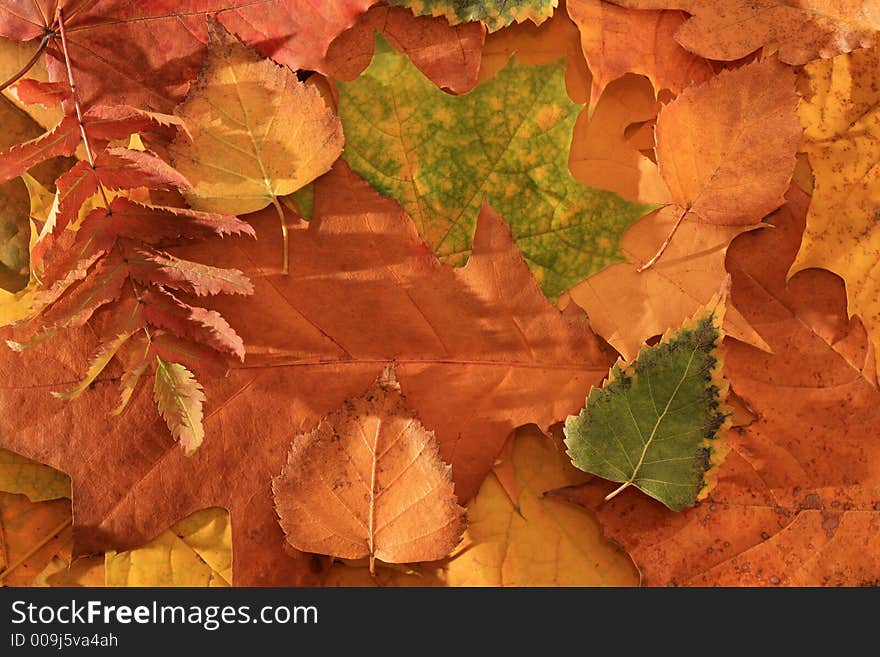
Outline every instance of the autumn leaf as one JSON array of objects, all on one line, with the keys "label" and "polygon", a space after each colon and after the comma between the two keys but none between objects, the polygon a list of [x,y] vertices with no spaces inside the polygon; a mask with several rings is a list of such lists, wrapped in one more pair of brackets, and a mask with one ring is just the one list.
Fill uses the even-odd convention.
[{"label": "autumn leaf", "polygon": [[449,264],[463,264],[470,250],[477,213],[485,197],[509,223],[514,236],[547,295],[554,298],[570,286],[622,257],[617,249],[621,232],[648,209],[644,206],[628,203],[613,194],[585,187],[571,177],[565,163],[572,127],[579,108],[565,96],[562,62],[543,66],[523,66],[514,60],[494,78],[462,96],[450,96],[433,87],[405,58],[394,51],[379,36],[372,65],[355,82],[340,84],[340,114],[346,133],[346,160],[382,193],[400,201],[438,257]]},{"label": "autumn leaf", "polygon": [[397,7],[375,6],[361,16],[352,27],[341,34],[332,42],[327,53],[326,70],[334,80],[351,81],[357,78],[369,65],[373,55],[375,33],[380,31],[393,47],[408,56],[416,67],[439,87],[459,94],[468,91],[476,85],[480,64],[480,56],[486,33],[480,24],[474,22],[451,26],[445,19],[426,16],[413,16],[411,11]]},{"label": "autumn leaf", "polygon": [[707,81],[713,72],[709,62],[683,49],[674,39],[674,35],[687,18],[684,13],[675,11],[637,11],[616,6],[602,0],[568,0],[566,4],[567,11],[580,30],[582,48],[593,75],[592,103],[595,104],[602,92],[610,82],[628,73],[644,74],[650,81],[656,93],[667,89],[678,95],[687,87]]},{"label": "autumn leaf", "polygon": [[[587,185],[615,192],[630,201],[649,203],[670,203],[669,192],[655,162],[644,155],[628,137],[632,125],[651,123],[656,119],[661,104],[655,100],[650,83],[641,76],[628,75],[609,84],[592,113],[582,112],[575,123],[569,157],[569,168],[577,180]],[[642,222],[637,222],[628,231],[634,230]],[[627,247],[621,243],[622,250],[626,253]],[[655,139],[651,135],[651,150]],[[611,269],[620,265],[611,265]]]},{"label": "autumn leaf", "polygon": [[4,449],[0,449],[0,492],[25,495],[31,502],[39,502],[61,498],[70,497],[70,481],[67,476],[45,465],[36,462]]},{"label": "autumn leaf", "polygon": [[[594,330],[601,335],[627,360],[633,360],[647,340],[679,324],[710,299],[726,276],[725,259],[730,242],[738,235],[755,227],[717,226],[687,221],[680,226],[661,259],[647,270],[637,270],[655,254],[655,245],[662,242],[680,216],[675,208],[667,206],[636,223],[625,233],[621,247],[630,262],[615,264],[574,287],[570,292],[571,299],[588,312]],[[770,347],[735,307],[728,305],[723,326],[726,335],[768,351]]]},{"label": "autumn leaf", "polygon": [[880,226],[878,222],[877,164],[880,160],[880,150],[877,139],[880,134],[880,95],[878,91],[880,50],[875,48],[862,50],[827,61],[812,63],[805,68],[806,95],[799,108],[800,117],[805,129],[804,149],[808,155],[815,177],[814,195],[809,210],[801,248],[789,275],[813,267],[824,267],[842,276],[846,282],[847,308],[850,316],[857,315],[862,319],[875,346],[880,346],[880,288],[877,281],[876,264],[880,256]]},{"label": "autumn leaf", "polygon": [[[351,559],[369,557],[371,571],[375,573],[375,559],[392,564],[442,559],[458,544],[466,523],[464,509],[457,505],[449,466],[441,460],[435,435],[426,430],[408,408],[392,368],[387,368],[373,386],[362,396],[344,403],[343,408],[325,417],[314,431],[294,436],[285,466],[273,482],[275,506],[289,543],[298,550]],[[332,482],[324,475],[333,472]]]},{"label": "autumn leaf", "polygon": [[339,121],[316,89],[299,82],[292,71],[261,58],[213,23],[210,32],[211,40],[207,65],[178,111],[186,126],[186,134],[180,134],[170,148],[174,164],[193,186],[186,196],[190,206],[200,210],[232,214],[244,214],[259,210],[271,204],[276,208],[284,235],[284,270],[288,265],[286,224],[278,197],[293,193],[328,170],[341,152],[343,138]]},{"label": "autumn leaf", "polygon": [[[794,74],[776,61],[770,59],[749,64],[733,71],[724,71],[705,84],[689,88],[661,111],[657,124],[657,155],[659,167],[674,201],[690,219],[714,225],[748,225],[757,223],[767,214],[782,204],[795,164],[795,154],[801,132],[795,112]],[[740,192],[743,188],[750,191],[745,198]]]},{"label": "autumn leaf", "polygon": [[501,3],[496,0],[389,0],[389,4],[409,7],[418,15],[445,16],[452,25],[472,21],[482,21],[491,32],[500,29],[514,22],[522,22],[528,20],[538,24],[551,16],[559,0],[505,0]]},{"label": "autumn leaf", "polygon": [[469,525],[462,547],[446,567],[446,579],[449,586],[619,586],[634,585],[636,577],[629,559],[603,537],[600,527],[592,516],[570,505],[544,496],[545,491],[581,482],[587,477],[571,467],[561,445],[533,428],[526,428],[517,432],[512,453],[513,470],[520,486],[518,498],[512,502],[494,475],[487,476],[478,494],[468,506]]},{"label": "autumn leaf", "polygon": [[[880,570],[880,515],[876,503],[880,489],[878,444],[880,396],[876,387],[874,353],[861,322],[847,319],[842,280],[826,271],[803,271],[786,283],[786,273],[799,245],[808,199],[795,188],[788,194],[788,202],[774,218],[775,229],[751,232],[736,239],[727,258],[733,275],[733,301],[773,348],[772,355],[735,341],[726,345],[725,371],[737,393],[753,408],[758,418],[747,427],[729,432],[730,453],[719,471],[718,484],[702,504],[677,514],[650,500],[626,492],[596,509],[607,534],[626,547],[641,571],[643,584],[780,586],[873,585]],[[567,497],[593,507],[611,486],[590,483]]]},{"label": "autumn leaf", "polygon": [[644,347],[633,362],[617,361],[602,387],[590,390],[585,407],[578,416],[570,416],[565,423],[566,447],[574,465],[584,471],[622,484],[605,499],[610,499],[632,485],[676,511],[692,506],[697,500],[704,499],[714,485],[717,475],[716,471],[727,451],[723,438],[729,424],[726,402],[728,383],[723,377],[720,346],[727,293],[725,289],[675,332],[667,332],[657,345]]},{"label": "autumn leaf", "polygon": [[693,16],[677,30],[676,38],[685,48],[703,57],[718,60],[737,60],[762,47],[774,51],[778,50],[780,59],[789,64],[799,65],[820,57],[825,58],[873,45],[880,25],[880,14],[873,2],[852,2],[848,0],[815,0],[807,3],[773,0],[609,0],[615,4],[635,9],[680,9]]},{"label": "autumn leaf", "polygon": [[530,65],[545,65],[565,58],[565,85],[568,95],[574,103],[583,104],[589,102],[592,77],[581,50],[578,30],[565,11],[556,10],[552,17],[538,25],[529,21],[512,25],[488,35],[484,43],[478,78],[481,83],[494,78],[500,70],[506,67],[514,53],[518,62]]},{"label": "autumn leaf", "polygon": [[[125,104],[168,112],[182,99],[190,82],[196,78],[205,56],[207,39],[206,16],[213,15],[230,30],[286,66],[323,69],[323,57],[330,42],[353,23],[358,14],[367,9],[375,0],[339,0],[317,11],[314,3],[306,0],[184,0],[170,6],[161,2],[122,3],[115,0],[105,0],[64,8],[63,18],[70,36],[69,49],[83,106]],[[46,50],[49,82],[67,82],[67,72],[58,37],[57,1],[39,0],[16,7],[16,12],[4,12],[0,24],[0,37],[30,42],[34,51]],[[46,34],[49,38],[37,43]]]},{"label": "autumn leaf", "polygon": [[[385,365],[393,361],[407,403],[439,441],[441,458],[451,465],[458,498],[466,501],[475,493],[512,429],[530,422],[546,427],[578,409],[589,386],[599,382],[613,360],[610,351],[593,336],[585,316],[574,308],[562,314],[543,297],[501,219],[488,209],[482,215],[469,264],[460,270],[443,267],[419,239],[411,222],[395,202],[382,198],[342,164],[316,183],[315,218],[292,231],[290,275],[282,276],[274,218],[268,211],[250,217],[260,240],[236,240],[221,247],[225,263],[242,268],[255,284],[255,295],[246,303],[217,299],[214,308],[239,329],[248,350],[244,367],[232,366],[228,378],[203,380],[208,401],[205,424],[209,437],[194,456],[187,459],[150,415],[151,395],[141,386],[125,413],[97,424],[91,420],[117,403],[114,380],[103,378],[74,404],[62,405],[45,394],[82,366],[95,344],[91,331],[70,332],[67,342],[48,351],[40,345],[20,356],[0,355],[0,375],[16,384],[0,391],[0,435],[12,449],[69,473],[76,484],[77,553],[140,545],[195,509],[222,506],[231,512],[236,579],[239,584],[306,582],[315,578],[304,558],[292,559],[280,549],[283,539],[275,518],[267,483],[279,470],[293,435],[313,430],[324,416],[366,389]],[[221,250],[208,241],[188,246],[185,255],[209,260]],[[150,514],[131,514],[131,505],[150,500]],[[25,403],[34,411],[26,425],[15,410]],[[78,456],[84,448],[94,455],[86,461]],[[62,445],[53,438],[60,432],[68,437]],[[176,494],[166,494],[171,481]]]},{"label": "autumn leaf", "polygon": [[208,587],[222,587],[231,586],[233,581],[232,564],[231,529],[228,513],[223,509],[212,508],[198,511],[183,519],[148,543],[132,550],[120,552],[109,551],[104,557],[105,585],[110,587],[135,586],[166,587],[171,586]]},{"label": "autumn leaf", "polygon": [[34,504],[26,496],[0,492],[0,586],[27,586],[55,556],[65,551],[65,547],[69,547],[71,518],[69,500],[63,499],[50,500]]}]

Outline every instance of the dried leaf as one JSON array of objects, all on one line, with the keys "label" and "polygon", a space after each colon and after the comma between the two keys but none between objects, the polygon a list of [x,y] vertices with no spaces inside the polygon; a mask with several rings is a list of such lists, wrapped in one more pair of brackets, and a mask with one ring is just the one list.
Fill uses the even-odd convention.
[{"label": "dried leaf", "polygon": [[469,91],[476,85],[485,31],[478,22],[452,26],[443,18],[424,16],[415,17],[409,10],[393,7],[375,6],[361,16],[353,26],[335,39],[328,50],[326,69],[334,80],[351,81],[358,77],[369,65],[372,58],[375,32],[380,31],[397,50],[409,56],[415,66],[439,87],[458,93]]},{"label": "dried leaf", "polygon": [[801,247],[789,275],[813,267],[826,268],[842,276],[846,282],[847,309],[850,316],[858,315],[864,323],[875,346],[880,348],[880,289],[875,266],[880,256],[880,234],[877,166],[880,161],[880,98],[879,81],[880,49],[874,48],[839,56],[832,60],[812,63],[805,68],[806,95],[798,110],[805,129],[804,147],[815,176],[815,188]]},{"label": "dried leaf", "polygon": [[448,584],[454,586],[623,586],[636,584],[636,575],[629,559],[603,537],[601,528],[592,515],[570,505],[543,496],[546,491],[583,481],[586,477],[570,465],[560,444],[538,432],[527,428],[517,432],[512,456],[514,470],[519,486],[519,494],[514,504],[493,474],[487,477],[477,496],[468,506],[469,527],[458,555],[449,562],[446,577]]},{"label": "dried leaf", "polygon": [[566,6],[569,14],[580,30],[582,48],[593,75],[593,103],[609,83],[629,72],[647,76],[657,94],[666,88],[677,95],[689,86],[704,82],[712,76],[712,68],[709,62],[684,50],[674,39],[677,30],[688,19],[684,13],[675,11],[636,11],[616,6],[602,0],[568,0]]},{"label": "dried leaf", "polygon": [[[880,512],[876,506],[880,493],[880,412],[880,394],[876,387],[874,354],[861,322],[847,319],[842,281],[828,272],[813,270],[800,273],[786,284],[786,272],[798,248],[808,199],[795,188],[789,194],[789,202],[774,218],[775,229],[756,231],[739,237],[732,246],[727,261],[733,276],[733,300],[772,347],[772,355],[734,341],[726,345],[725,370],[735,390],[757,414],[755,422],[729,433],[731,451],[719,471],[718,485],[698,507],[677,514],[646,498],[626,492],[596,509],[607,534],[627,548],[641,571],[643,585],[849,586],[874,585],[880,568]],[[567,495],[590,507],[597,505],[610,486],[591,483]]]},{"label": "dried leaf", "polygon": [[344,402],[343,408],[325,417],[314,431],[294,436],[285,466],[273,482],[275,506],[288,541],[295,549],[350,559],[369,557],[372,571],[376,558],[389,564],[428,561],[444,558],[459,542],[466,523],[464,509],[457,505],[449,466],[441,460],[435,435],[426,429],[408,408],[392,368],[388,368],[363,396]]},{"label": "dried leaf", "polygon": [[[67,340],[50,351],[39,345],[22,356],[0,355],[0,377],[15,384],[0,390],[0,435],[7,446],[70,473],[76,484],[77,553],[138,546],[195,509],[219,505],[231,510],[236,578],[239,584],[302,583],[318,579],[305,558],[292,559],[280,549],[283,541],[268,492],[270,478],[277,474],[292,436],[315,429],[322,417],[365,390],[385,365],[394,361],[402,389],[424,426],[437,434],[442,459],[451,464],[458,499],[466,500],[475,493],[513,428],[532,421],[545,428],[578,409],[590,384],[598,384],[614,358],[592,334],[583,313],[574,308],[562,314],[543,297],[501,219],[487,209],[479,225],[472,257],[464,269],[443,268],[418,237],[412,224],[395,203],[381,197],[341,165],[317,182],[315,218],[291,232],[291,274],[280,275],[273,216],[267,212],[251,217],[260,240],[193,244],[185,254],[209,260],[221,253],[231,265],[241,267],[255,282],[255,296],[247,302],[218,298],[213,307],[238,328],[249,349],[244,367],[232,367],[228,378],[207,380],[206,430],[211,436],[191,459],[184,456],[157,420],[147,391],[136,392],[124,414],[94,422],[118,402],[115,381],[97,380],[95,389],[74,404],[61,404],[45,394],[79,370],[95,344],[89,331],[71,332]],[[12,409],[33,408],[27,422]],[[131,511],[150,499],[149,514]],[[53,438],[60,432],[67,437],[62,444]]]},{"label": "dried leaf", "polygon": [[733,71],[724,71],[705,84],[688,89],[661,111],[657,125],[657,156],[660,169],[675,203],[694,220],[715,225],[744,226],[757,223],[766,215],[782,204],[795,166],[795,154],[801,134],[795,111],[797,100],[794,90],[794,76],[790,69],[771,59],[752,63]]},{"label": "dried leaf", "polygon": [[780,59],[786,63],[800,65],[819,57],[826,58],[858,48],[873,46],[880,23],[880,8],[871,0],[812,0],[806,2],[783,0],[611,0],[615,4],[636,9],[682,9],[692,16],[677,30],[676,39],[687,49],[703,57],[718,60],[737,60],[762,47],[770,51],[778,50]]},{"label": "dried leaf", "polygon": [[292,193],[329,169],[341,151],[342,135],[338,121],[315,88],[299,83],[293,72],[263,59],[214,24],[211,30],[211,41],[207,65],[178,111],[186,126],[187,135],[180,135],[170,148],[175,166],[193,185],[186,198],[195,209],[232,214],[243,214],[259,210],[276,201],[277,197]]}]

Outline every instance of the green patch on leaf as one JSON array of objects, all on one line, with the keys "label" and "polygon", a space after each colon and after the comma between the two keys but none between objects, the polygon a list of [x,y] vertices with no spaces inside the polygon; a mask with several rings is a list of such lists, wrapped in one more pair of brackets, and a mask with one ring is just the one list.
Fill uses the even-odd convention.
[{"label": "green patch on leaf", "polygon": [[491,32],[500,29],[514,22],[521,22],[530,19],[537,24],[552,16],[554,9],[558,4],[558,0],[390,0],[389,5],[410,7],[416,15],[445,16],[451,25],[473,21],[482,21]]},{"label": "green patch on leaf", "polygon": [[653,207],[628,202],[612,192],[593,189],[576,181],[567,169],[574,122],[581,108],[566,96],[563,60],[543,66],[527,66],[512,60],[503,70],[468,94],[454,97],[438,89],[411,64],[409,58],[394,51],[381,35],[377,35],[376,53],[370,66],[356,81],[340,84],[340,113],[346,137],[345,157],[351,166],[383,194],[399,201],[419,228],[421,234],[440,259],[452,265],[464,265],[470,253],[477,216],[485,198],[508,223],[519,246],[548,297],[554,298],[575,284],[611,264],[625,259],[619,247],[624,230]]},{"label": "green patch on leaf", "polygon": [[717,297],[675,332],[666,334],[658,345],[643,348],[633,363],[619,362],[613,366],[603,388],[591,390],[584,410],[577,416],[570,416],[565,423],[565,443],[573,463],[579,469],[622,484],[606,500],[632,485],[676,511],[692,506],[709,492],[714,483],[715,468],[727,452],[722,436],[729,425],[729,415],[724,404],[728,393],[728,382],[723,378],[720,350],[725,299]]}]

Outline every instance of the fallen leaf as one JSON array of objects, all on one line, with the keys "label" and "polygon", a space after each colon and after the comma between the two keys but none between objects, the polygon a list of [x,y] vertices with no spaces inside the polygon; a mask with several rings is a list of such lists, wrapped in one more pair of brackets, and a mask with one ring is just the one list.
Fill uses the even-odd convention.
[{"label": "fallen leaf", "polygon": [[[247,303],[216,299],[215,308],[240,330],[248,351],[244,366],[233,366],[227,378],[204,381],[208,399],[204,423],[210,437],[192,458],[178,450],[151,408],[150,391],[139,388],[124,415],[104,419],[106,410],[117,402],[113,378],[96,379],[93,389],[73,403],[62,404],[45,393],[71,380],[91,351],[96,338],[87,330],[71,331],[65,343],[49,350],[40,345],[24,354],[0,353],[0,378],[16,383],[0,390],[0,442],[13,450],[69,473],[75,483],[76,554],[138,546],[197,509],[221,505],[231,512],[236,579],[238,584],[303,583],[317,578],[307,557],[289,558],[281,548],[283,539],[272,505],[268,482],[282,464],[292,435],[312,430],[323,416],[366,389],[385,365],[394,361],[403,392],[424,426],[436,434],[443,460],[451,464],[458,497],[465,501],[475,493],[513,428],[532,421],[545,428],[579,408],[585,391],[599,382],[613,360],[610,350],[594,337],[582,312],[573,308],[562,314],[543,297],[501,219],[487,208],[479,224],[473,253],[466,268],[444,268],[419,239],[414,226],[395,202],[382,198],[342,164],[316,182],[315,218],[291,231],[291,274],[282,276],[274,219],[267,211],[250,218],[260,239],[255,243],[234,239],[221,247],[208,241],[187,248],[185,254],[210,259],[222,251],[224,261],[244,269],[255,284],[255,296]],[[31,408],[27,421],[12,409]]]},{"label": "fallen leaf", "polygon": [[358,77],[369,65],[373,55],[375,32],[381,32],[395,49],[407,55],[418,69],[439,87],[458,93],[469,91],[476,85],[480,64],[480,57],[486,33],[481,25],[475,22],[452,26],[443,18],[425,16],[415,17],[410,10],[393,7],[375,6],[361,16],[353,26],[338,36],[330,45],[327,55],[326,72],[336,80],[351,81]]},{"label": "fallen leaf", "polygon": [[592,77],[581,50],[578,29],[563,8],[564,0],[551,18],[538,25],[528,21],[510,26],[487,35],[483,48],[478,80],[481,83],[492,78],[507,65],[514,54],[520,63],[530,65],[545,65],[565,58],[565,84],[568,95],[575,103],[584,104],[589,102]]},{"label": "fallen leaf", "polygon": [[869,47],[875,43],[880,25],[880,7],[872,0],[811,0],[807,2],[783,0],[609,0],[615,4],[635,9],[680,9],[692,15],[678,30],[675,38],[687,49],[703,57],[718,60],[737,60],[762,47],[771,52],[778,50],[780,59],[789,64],[799,65],[820,57],[827,58],[859,48]]},{"label": "fallen leaf", "polygon": [[725,70],[705,84],[689,88],[661,111],[657,124],[657,155],[659,167],[675,204],[693,220],[716,225],[739,226],[753,225],[782,204],[795,166],[795,156],[801,132],[796,113],[797,97],[794,91],[794,73],[772,58],[729,71]]},{"label": "fallen leaf", "polygon": [[[634,124],[653,121],[657,116],[661,104],[655,100],[650,82],[642,76],[628,75],[607,85],[592,114],[582,111],[575,124],[569,156],[569,168],[576,179],[589,186],[615,192],[629,201],[647,203],[670,203],[670,195],[656,164],[637,149],[626,136],[628,128]],[[631,232],[642,222],[637,222],[627,232]],[[621,247],[626,253],[626,246],[622,243]],[[653,149],[653,133],[650,148]]]},{"label": "fallen leaf", "polygon": [[263,57],[269,57],[291,70],[304,69],[327,73],[330,68],[325,58],[329,46],[336,37],[351,26],[376,0],[336,0],[316,3],[312,0],[265,0],[233,2],[226,1],[217,17],[225,28],[258,50]]},{"label": "fallen leaf", "polygon": [[390,563],[430,561],[443,558],[459,543],[466,524],[464,509],[458,505],[454,494],[450,467],[442,461],[434,433],[426,430],[408,407],[392,368],[387,368],[373,386],[360,397],[344,402],[343,408],[326,416],[314,431],[294,436],[285,466],[272,483],[275,506],[288,541],[295,549],[349,559],[369,558],[371,572],[375,572],[375,559]]},{"label": "fallen leaf", "polygon": [[194,513],[178,522],[172,527],[145,545],[123,552],[108,552],[104,557],[105,585],[110,587],[131,586],[166,587],[230,587],[233,581],[232,562],[232,536],[229,514],[225,509],[209,508]]},{"label": "fallen leaf", "polygon": [[720,349],[727,292],[718,294],[679,329],[665,333],[659,344],[644,347],[630,364],[620,359],[613,367],[601,388],[591,388],[584,409],[576,416],[570,416],[565,423],[565,443],[573,464],[581,470],[622,484],[605,498],[609,500],[632,485],[676,512],[705,498],[715,483],[719,466],[728,452],[723,437],[730,424],[726,404],[729,383],[723,378]]},{"label": "fallen leaf", "polygon": [[[301,83],[289,69],[260,58],[255,52],[242,45],[213,22],[209,30],[211,39],[207,64],[178,111],[186,126],[186,134],[180,133],[169,149],[175,166],[190,182],[192,188],[184,195],[194,209],[240,215],[256,211],[272,204],[278,213],[286,246],[287,242],[286,224],[278,197],[293,193],[328,170],[341,153],[343,137],[339,120],[315,88]],[[288,261],[286,248],[283,265],[286,271]]]},{"label": "fallen leaf", "polygon": [[880,256],[880,196],[878,192],[878,164],[880,160],[880,72],[880,49],[874,48],[839,56],[829,61],[815,62],[804,68],[806,94],[798,110],[805,129],[804,147],[816,180],[802,243],[789,275],[813,267],[821,267],[839,274],[846,281],[847,309],[850,316],[858,315],[864,323],[875,347],[880,347],[880,286],[877,279],[876,266]]},{"label": "fallen leaf", "polygon": [[[622,249],[629,261],[613,265],[577,285],[570,291],[571,299],[587,311],[594,330],[605,339],[627,360],[632,360],[648,339],[676,326],[708,302],[726,277],[725,260],[730,242],[738,235],[755,227],[717,226],[694,222],[683,222],[661,258],[648,269],[637,271],[654,255],[656,247],[671,231],[679,216],[677,208],[667,207],[649,215],[632,226],[624,235]],[[723,327],[727,335],[769,351],[768,345],[735,307],[728,305]]]},{"label": "fallen leaf", "polygon": [[[10,39],[0,38],[0,81],[5,81],[10,79],[27,64],[38,48],[37,42],[21,42]],[[3,90],[3,95],[38,124],[45,129],[58,124],[63,117],[63,113],[59,107],[47,107],[25,103],[18,97],[18,85],[14,85]],[[44,62],[41,58],[27,73],[27,80],[42,82],[48,82],[48,73]]]},{"label": "fallen leaf", "polygon": [[26,496],[0,492],[0,586],[29,586],[34,579],[56,555],[64,552],[66,546],[69,551],[71,517],[69,500],[61,499],[32,503]]},{"label": "fallen leaf", "polygon": [[720,469],[717,486],[701,505],[678,514],[628,491],[608,503],[599,503],[610,486],[593,483],[566,493],[569,498],[595,508],[607,534],[626,548],[641,571],[643,585],[793,586],[874,585],[880,572],[880,467],[880,394],[876,387],[874,354],[860,321],[847,319],[842,280],[827,271],[804,270],[786,283],[786,273],[799,245],[808,199],[794,187],[789,193],[787,203],[774,218],[775,229],[743,234],[731,247],[727,262],[733,278],[733,299],[748,320],[772,346],[772,355],[735,341],[726,344],[725,370],[733,388],[752,408],[758,418],[747,427],[729,433],[730,452]]},{"label": "fallen leaf", "polygon": [[482,21],[490,31],[498,30],[514,22],[530,21],[539,24],[551,16],[559,0],[505,0],[499,3],[495,0],[389,0],[389,4],[409,7],[418,15],[445,16],[452,25],[472,21]]},{"label": "fallen leaf", "polygon": [[70,480],[66,475],[45,465],[33,461],[8,450],[0,449],[0,492],[25,495],[31,502],[39,502],[70,497]]},{"label": "fallen leaf", "polygon": [[688,19],[684,13],[676,11],[637,11],[616,6],[602,0],[567,0],[567,10],[573,21],[578,25],[584,55],[593,75],[593,87],[592,96],[594,104],[608,83],[630,72],[647,76],[656,94],[666,88],[678,96],[686,87],[704,82],[711,77],[713,70],[708,61],[685,50],[674,39],[675,32]]},{"label": "fallen leaf", "polygon": [[511,501],[496,477],[490,474],[483,483],[479,493],[468,506],[468,529],[462,546],[448,563],[446,577],[449,586],[629,586],[638,582],[630,559],[603,537],[601,528],[592,515],[569,504],[545,497],[545,491],[585,481],[586,476],[572,467],[560,443],[549,438],[541,432],[528,427],[518,431],[512,453],[513,465],[519,487],[517,501]]},{"label": "fallen leaf", "polygon": [[572,285],[622,257],[617,246],[623,230],[647,210],[645,206],[629,203],[612,193],[591,189],[574,180],[566,167],[572,127],[579,108],[567,98],[563,86],[563,62],[542,66],[526,66],[513,61],[494,78],[462,96],[451,96],[439,90],[416,70],[405,56],[395,53],[379,35],[372,64],[356,82],[340,84],[340,114],[346,134],[346,161],[382,193],[400,201],[438,257],[449,264],[464,264],[470,251],[477,214],[485,197],[508,222],[519,246],[548,296],[556,297]]}]

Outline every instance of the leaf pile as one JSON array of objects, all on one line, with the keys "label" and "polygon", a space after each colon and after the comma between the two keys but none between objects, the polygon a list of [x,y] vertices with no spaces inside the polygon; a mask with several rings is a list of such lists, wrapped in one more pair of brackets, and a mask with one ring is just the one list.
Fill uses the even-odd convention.
[{"label": "leaf pile", "polygon": [[0,584],[18,586],[261,586],[876,585],[880,580],[880,426],[876,350],[880,343],[877,42],[880,14],[872,3],[654,0],[389,0],[195,0],[176,3],[61,0],[0,1],[0,400]]}]

